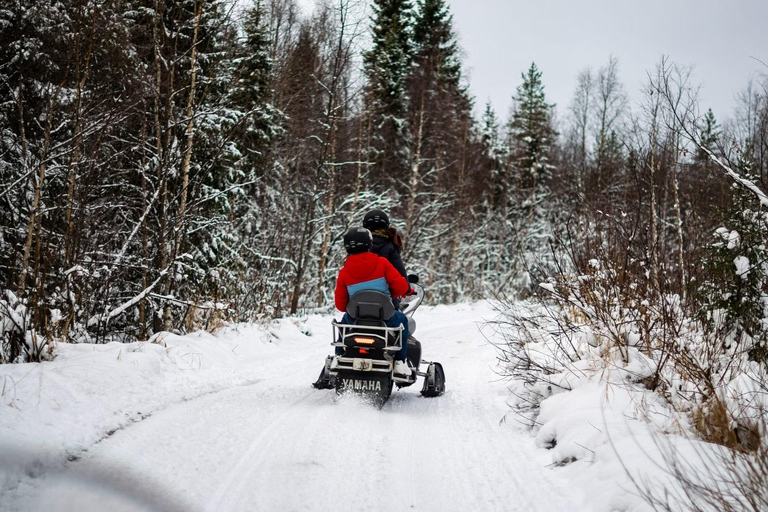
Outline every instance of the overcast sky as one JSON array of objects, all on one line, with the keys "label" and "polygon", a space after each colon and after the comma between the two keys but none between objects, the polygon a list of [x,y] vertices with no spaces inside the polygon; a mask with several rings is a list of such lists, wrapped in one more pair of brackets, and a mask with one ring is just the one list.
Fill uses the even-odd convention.
[{"label": "overcast sky", "polygon": [[620,60],[620,77],[632,99],[637,101],[648,70],[653,68],[662,55],[668,55],[675,63],[694,66],[693,80],[701,85],[702,110],[711,107],[719,121],[730,117],[736,104],[735,97],[746,85],[749,78],[768,72],[768,68],[752,57],[768,63],[768,0],[449,0],[472,91],[480,110],[489,99],[502,118],[506,119],[515,89],[521,82],[521,74],[534,61],[541,71],[548,102],[557,104],[558,116],[563,117],[571,100],[578,72],[589,66],[596,70],[607,62],[611,53]]}]

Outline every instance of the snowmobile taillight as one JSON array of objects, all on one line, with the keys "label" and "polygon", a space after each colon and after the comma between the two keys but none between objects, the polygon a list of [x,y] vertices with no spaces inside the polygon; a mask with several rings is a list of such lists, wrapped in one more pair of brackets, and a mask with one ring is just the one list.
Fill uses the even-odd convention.
[{"label": "snowmobile taillight", "polygon": [[360,348],[362,349],[358,349],[360,354],[367,354],[369,353],[368,349],[364,349]]},{"label": "snowmobile taillight", "polygon": [[360,337],[356,336],[354,339],[356,343],[367,345],[372,345],[376,342],[373,338],[364,337]]}]

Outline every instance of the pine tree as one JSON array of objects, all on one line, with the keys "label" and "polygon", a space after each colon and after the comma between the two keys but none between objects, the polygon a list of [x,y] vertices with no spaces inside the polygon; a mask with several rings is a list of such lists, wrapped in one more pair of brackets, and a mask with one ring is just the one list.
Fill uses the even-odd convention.
[{"label": "pine tree", "polygon": [[412,6],[410,0],[374,0],[373,5],[372,47],[364,56],[365,73],[368,80],[367,109],[372,117],[374,156],[375,162],[378,166],[377,175],[388,178],[384,183],[391,184],[401,177],[407,166],[407,145],[409,137],[405,120],[409,98],[407,93],[406,82],[412,64]]},{"label": "pine tree", "polygon": [[452,17],[444,0],[419,0],[414,33],[414,63],[408,79],[410,101],[409,123],[413,135],[409,154],[410,174],[408,181],[405,218],[406,222],[406,235],[410,235],[414,213],[416,209],[415,198],[420,194],[421,182],[431,169],[423,169],[425,161],[433,167],[444,167],[439,184],[445,189],[440,191],[452,195],[462,188],[462,163],[461,152],[466,145],[471,104],[465,92],[460,86],[461,73],[458,47],[452,25]]},{"label": "pine tree", "polygon": [[488,157],[495,160],[500,159],[504,151],[499,132],[500,124],[496,113],[489,100],[486,104],[480,123],[480,133],[481,141],[487,150]]},{"label": "pine tree", "polygon": [[[717,148],[717,145],[722,135],[719,125],[711,109],[708,109],[705,115],[699,130],[700,132],[700,141],[702,146],[711,152],[715,152]],[[709,155],[703,148],[699,147],[696,156],[697,163],[705,163],[709,161]]]},{"label": "pine tree", "polygon": [[442,87],[458,90],[461,74],[461,66],[458,47],[452,25],[452,16],[445,0],[418,0],[418,14],[415,21],[414,32],[415,56],[414,60],[417,67],[422,69],[422,73],[427,72],[435,73],[435,77]]},{"label": "pine tree", "polygon": [[523,82],[517,89],[517,93],[514,99],[516,103],[514,113],[509,125],[511,139],[513,166],[517,173],[520,188],[535,195],[537,190],[541,191],[546,190],[546,184],[550,177],[553,167],[550,161],[550,152],[557,134],[552,125],[552,105],[547,103],[541,78],[542,74],[533,62],[527,73],[522,74]]},{"label": "pine tree", "polygon": [[279,114],[272,104],[272,61],[270,56],[271,42],[263,17],[263,8],[259,0],[245,12],[245,20],[243,24],[244,40],[238,43],[232,65],[234,67],[232,80],[226,99],[227,108],[235,108],[238,112],[236,121],[239,125],[236,130],[239,141],[238,148],[242,153],[242,166],[249,171],[262,166],[271,141],[280,131],[277,125]]},{"label": "pine tree", "polygon": [[489,101],[487,103],[480,122],[480,140],[490,167],[491,183],[490,197],[492,207],[503,203],[502,198],[506,197],[508,189],[508,185],[503,168],[503,164],[507,152],[499,132],[500,128],[500,124],[497,116]]},{"label": "pine tree", "polygon": [[[449,208],[453,215],[442,216],[446,223],[438,229],[451,233],[451,240],[432,255],[446,268],[449,275],[455,275],[465,259],[461,253],[463,230],[456,225],[460,221],[465,227],[472,224],[471,208],[472,204],[473,180],[486,181],[486,176],[470,164],[474,137],[471,100],[461,85],[461,68],[459,51],[454,32],[452,16],[446,0],[418,0],[414,32],[414,64],[410,79],[412,141],[410,159],[411,173],[406,204],[406,238],[422,240],[425,226],[414,225],[414,218],[425,208]],[[456,300],[461,293],[462,282],[453,281],[445,296],[449,300]],[[422,198],[427,188],[434,196],[435,205],[430,205]],[[408,250],[424,250],[414,243]],[[434,176],[432,184],[426,182]]]}]

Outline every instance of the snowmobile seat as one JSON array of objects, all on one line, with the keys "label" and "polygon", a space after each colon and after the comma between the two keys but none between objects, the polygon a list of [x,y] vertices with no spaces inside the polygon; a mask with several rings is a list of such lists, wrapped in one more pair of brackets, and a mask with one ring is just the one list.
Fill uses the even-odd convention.
[{"label": "snowmobile seat", "polygon": [[356,320],[356,325],[360,325],[379,326],[390,319],[395,313],[395,308],[390,297],[381,292],[370,290],[365,290],[357,293],[350,298],[347,308],[347,312],[349,316]]},{"label": "snowmobile seat", "polygon": [[[381,338],[382,334],[380,330],[372,329],[365,329],[365,327],[384,327],[386,323],[394,314],[396,310],[389,295],[381,292],[370,290],[365,290],[357,293],[350,298],[347,308],[347,313],[354,321],[355,328],[354,335],[367,335],[376,338]],[[390,345],[395,343],[397,339],[395,334],[390,332],[388,336]]]}]

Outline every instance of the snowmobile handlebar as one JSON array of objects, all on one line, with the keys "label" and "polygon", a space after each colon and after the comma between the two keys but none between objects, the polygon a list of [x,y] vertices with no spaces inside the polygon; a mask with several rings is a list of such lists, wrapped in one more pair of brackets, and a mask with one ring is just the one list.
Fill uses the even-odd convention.
[{"label": "snowmobile handlebar", "polygon": [[407,317],[411,317],[413,313],[423,301],[425,294],[423,287],[415,283],[411,285],[415,293],[407,296],[401,299],[400,309]]}]

